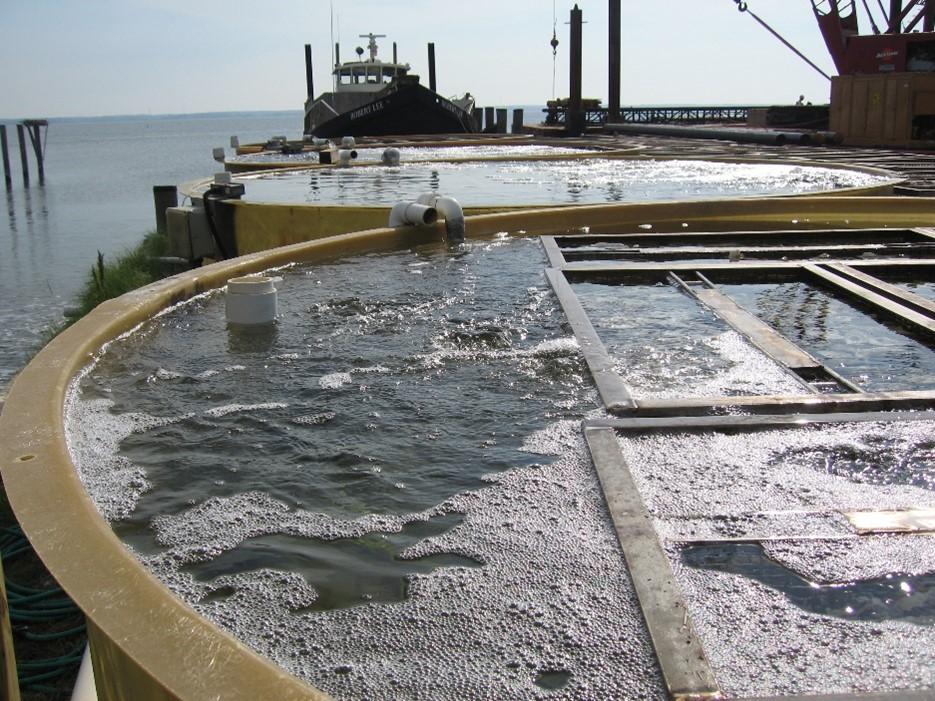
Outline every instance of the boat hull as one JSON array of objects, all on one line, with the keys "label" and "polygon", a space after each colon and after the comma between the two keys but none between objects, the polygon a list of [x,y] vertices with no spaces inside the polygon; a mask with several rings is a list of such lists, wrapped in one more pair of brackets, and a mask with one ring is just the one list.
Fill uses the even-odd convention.
[{"label": "boat hull", "polygon": [[419,134],[468,133],[476,132],[471,115],[448,100],[420,84],[403,86],[383,93],[369,102],[318,124],[311,124],[310,110],[306,112],[305,133],[322,138]]}]

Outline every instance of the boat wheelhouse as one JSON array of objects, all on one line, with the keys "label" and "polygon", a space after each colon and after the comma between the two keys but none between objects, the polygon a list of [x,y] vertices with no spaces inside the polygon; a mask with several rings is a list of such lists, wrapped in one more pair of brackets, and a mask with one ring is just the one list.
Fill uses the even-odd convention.
[{"label": "boat wheelhouse", "polygon": [[328,137],[428,133],[470,133],[476,131],[470,112],[473,107],[473,99],[469,93],[459,100],[449,100],[420,84],[418,75],[410,74],[411,67],[409,63],[387,62],[379,60],[376,39],[385,36],[371,33],[360,37],[368,39],[368,58],[363,58],[364,48],[357,47],[358,60],[336,64],[332,72],[334,89],[315,98],[310,96],[306,103],[304,132],[307,136]]}]

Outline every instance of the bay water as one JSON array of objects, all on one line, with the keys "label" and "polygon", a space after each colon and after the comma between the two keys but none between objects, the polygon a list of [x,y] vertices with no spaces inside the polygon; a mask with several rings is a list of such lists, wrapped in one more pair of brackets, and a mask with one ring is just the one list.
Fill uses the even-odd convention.
[{"label": "bay water", "polygon": [[0,364],[0,398],[9,382],[41,344],[46,328],[62,320],[63,310],[72,304],[100,250],[106,262],[135,245],[156,225],[152,191],[154,185],[172,185],[209,176],[222,168],[212,157],[212,149],[223,146],[230,154],[230,137],[236,134],[242,143],[263,141],[276,134],[298,139],[302,132],[302,112],[298,111],[255,112],[157,116],[125,116],[50,120],[45,143],[45,184],[40,186],[32,148],[28,145],[30,186],[23,186],[14,120],[1,120],[7,126],[13,179],[12,188],[4,191],[5,216],[0,217]]}]

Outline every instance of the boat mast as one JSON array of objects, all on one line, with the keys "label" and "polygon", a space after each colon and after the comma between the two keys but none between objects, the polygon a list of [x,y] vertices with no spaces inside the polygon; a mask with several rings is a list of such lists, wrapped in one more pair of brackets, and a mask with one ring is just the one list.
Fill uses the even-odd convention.
[{"label": "boat mast", "polygon": [[368,38],[369,40],[367,47],[369,51],[369,61],[374,63],[377,59],[378,46],[375,40],[377,38],[384,38],[387,36],[370,33],[362,35],[359,35],[359,38]]}]

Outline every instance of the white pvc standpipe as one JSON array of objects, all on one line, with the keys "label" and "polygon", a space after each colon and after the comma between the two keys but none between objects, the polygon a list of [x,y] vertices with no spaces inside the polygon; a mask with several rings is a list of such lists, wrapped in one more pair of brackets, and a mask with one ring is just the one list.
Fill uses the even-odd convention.
[{"label": "white pvc standpipe", "polygon": [[86,646],[71,697],[71,701],[98,701],[93,672],[93,667],[90,656],[90,648]]},{"label": "white pvc standpipe", "polygon": [[274,322],[278,311],[277,291],[274,284],[279,278],[259,276],[233,278],[228,281],[225,302],[226,318],[228,323],[247,326],[253,325],[270,324]]}]

